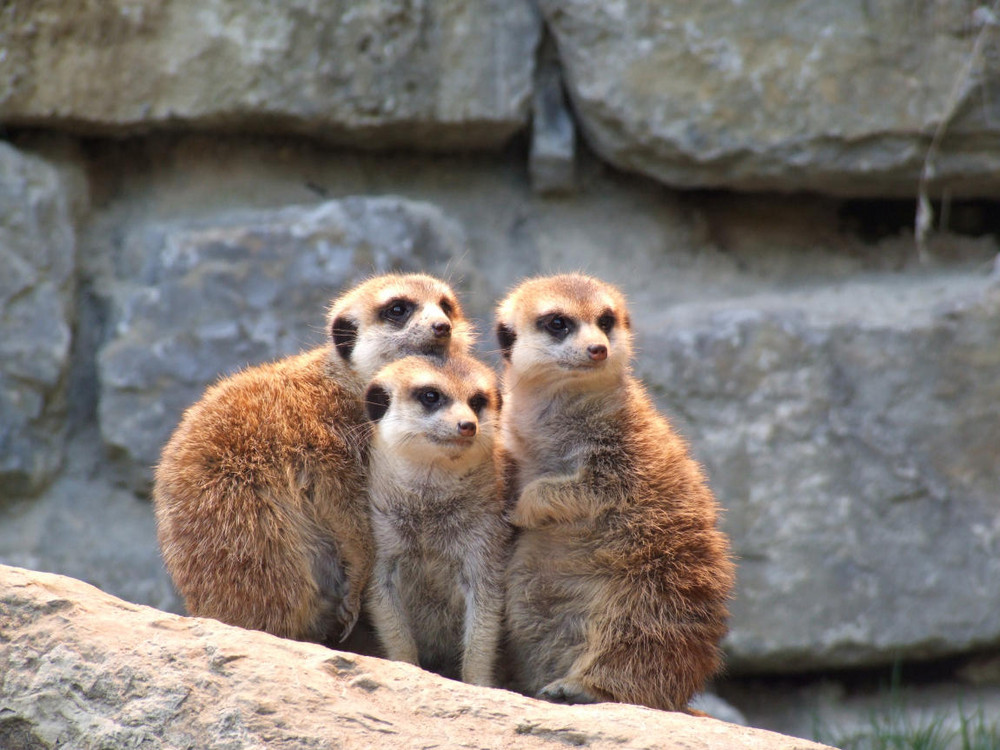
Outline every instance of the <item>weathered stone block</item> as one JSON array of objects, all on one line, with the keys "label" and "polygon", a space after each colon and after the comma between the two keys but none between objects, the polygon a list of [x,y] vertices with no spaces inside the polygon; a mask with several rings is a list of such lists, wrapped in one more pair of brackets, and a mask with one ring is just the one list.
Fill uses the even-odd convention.
[{"label": "weathered stone block", "polygon": [[[592,147],[612,164],[677,186],[820,191],[840,194],[912,196],[931,138],[940,122],[948,121],[947,136],[935,165],[937,176],[956,193],[1000,195],[1000,58],[997,54],[1000,28],[980,4],[929,0],[876,0],[832,3],[825,0],[781,0],[757,4],[730,0],[645,2],[641,0],[541,0],[540,4],[558,43],[579,122]],[[975,56],[976,36],[982,31],[986,36]]]},{"label": "weathered stone block", "polygon": [[706,465],[714,488],[726,510],[725,524],[739,558],[738,588],[728,646],[734,671],[774,671],[887,663],[894,659],[944,656],[1000,642],[1000,433],[1000,287],[978,277],[868,284],[859,282],[816,292],[683,307],[644,321],[640,371]]},{"label": "weathered stone block", "polygon": [[367,0],[360,2],[201,0],[118,1],[82,4],[63,0],[11,0],[0,11],[0,123],[119,133],[167,127],[308,133],[348,144],[377,147],[410,146],[433,149],[499,146],[527,123],[535,50],[542,24],[529,0]]},{"label": "weathered stone block", "polygon": [[462,229],[430,205],[391,198],[357,199],[268,211],[231,213],[211,221],[154,225],[134,230],[115,259],[119,278],[112,294],[108,341],[99,353],[100,397],[99,420],[104,441],[122,455],[133,485],[141,489],[148,481],[161,448],[177,424],[184,409],[199,398],[208,384],[245,366],[279,358],[327,341],[324,317],[327,304],[343,288],[374,272],[417,270],[448,276],[460,270],[465,241]]},{"label": "weathered stone block", "polygon": [[40,159],[24,154],[0,141],[0,332],[0,497],[33,492],[49,481],[63,461],[66,411],[65,390],[69,359],[74,288],[75,236],[64,188],[55,169]]}]

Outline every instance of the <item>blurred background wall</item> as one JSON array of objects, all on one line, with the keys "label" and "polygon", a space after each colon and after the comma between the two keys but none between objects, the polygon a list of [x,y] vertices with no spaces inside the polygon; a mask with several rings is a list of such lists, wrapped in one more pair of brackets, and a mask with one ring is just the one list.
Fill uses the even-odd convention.
[{"label": "blurred background wall", "polygon": [[635,368],[707,469],[740,561],[726,676],[713,688],[754,725],[806,736],[865,722],[889,674],[902,675],[913,711],[953,718],[960,704],[1000,714],[1000,24],[996,5],[965,0],[660,0],[285,0],[8,0],[0,8],[0,562],[75,576],[131,601],[182,612],[159,560],[148,494],[152,465],[183,410],[218,376],[322,342],[324,306],[339,290],[376,270],[421,269],[449,278],[478,322],[482,354],[494,361],[491,306],[516,281],[529,274],[582,270],[619,284],[630,297],[639,345]]}]

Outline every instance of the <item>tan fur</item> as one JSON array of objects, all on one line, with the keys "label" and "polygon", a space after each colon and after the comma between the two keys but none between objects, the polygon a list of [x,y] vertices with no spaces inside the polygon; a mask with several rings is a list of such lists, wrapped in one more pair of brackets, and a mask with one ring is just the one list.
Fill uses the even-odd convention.
[{"label": "tan fur", "polygon": [[[511,520],[519,529],[507,575],[507,636],[513,688],[557,702],[619,701],[682,711],[689,700],[721,666],[719,643],[726,631],[727,603],[735,577],[726,537],[716,528],[717,506],[700,469],[630,371],[631,335],[625,300],[616,288],[580,274],[533,279],[518,286],[498,307],[498,334],[505,361],[502,443],[511,460],[512,492]],[[563,338],[549,330],[554,314],[571,328]]]},{"label": "tan fur", "polygon": [[[444,356],[469,350],[470,331],[450,287],[435,278],[414,274],[378,276],[347,292],[332,304],[328,318],[332,344],[269,364],[246,369],[209,388],[201,400],[189,408],[161,454],[153,492],[160,544],[166,566],[190,613],[289,638],[330,642],[347,637],[360,615],[363,590],[372,566],[373,546],[365,498],[367,437],[363,405],[364,386],[375,370],[395,358],[419,352]],[[411,311],[402,325],[386,320],[385,308],[396,300],[410,300],[395,309]],[[440,304],[451,310],[450,322]]]},{"label": "tan fur", "polygon": [[[389,658],[420,665],[473,684],[492,685],[503,611],[503,570],[511,529],[503,518],[503,503],[497,482],[494,446],[500,400],[493,371],[470,357],[452,358],[440,366],[424,358],[408,358],[388,365],[375,378],[366,395],[369,417],[375,422],[371,449],[369,494],[377,556],[367,601],[378,635]],[[438,399],[433,403],[421,402],[427,394]]]}]

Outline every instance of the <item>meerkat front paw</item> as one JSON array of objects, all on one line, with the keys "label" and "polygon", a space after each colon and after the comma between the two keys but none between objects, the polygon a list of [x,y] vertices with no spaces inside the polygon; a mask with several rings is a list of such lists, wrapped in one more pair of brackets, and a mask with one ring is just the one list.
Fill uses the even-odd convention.
[{"label": "meerkat front paw", "polygon": [[551,492],[551,485],[556,484],[553,480],[546,478],[531,481],[521,492],[517,499],[510,516],[510,520],[513,525],[522,528],[533,528],[541,526],[553,520],[546,496]]},{"label": "meerkat front paw", "polygon": [[587,484],[590,478],[590,472],[585,469],[576,474],[567,476],[542,477],[527,484],[521,492],[511,513],[511,524],[521,528],[537,528],[548,524],[574,522],[592,517],[595,512],[592,493],[587,492]]},{"label": "meerkat front paw", "polygon": [[569,679],[562,679],[551,682],[541,689],[535,696],[540,699],[555,703],[568,704],[588,704],[602,702],[608,699],[585,687],[580,681]]}]

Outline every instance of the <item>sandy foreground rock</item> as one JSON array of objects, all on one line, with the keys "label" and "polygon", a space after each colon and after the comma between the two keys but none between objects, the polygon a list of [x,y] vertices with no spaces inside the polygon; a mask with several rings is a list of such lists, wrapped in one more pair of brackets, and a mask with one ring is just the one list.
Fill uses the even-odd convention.
[{"label": "sandy foreground rock", "polygon": [[526,748],[560,746],[644,748],[810,749],[823,745],[713,720],[625,705],[555,706],[503,691],[475,687],[440,678],[411,666],[333,651],[317,645],[289,641],[203,619],[181,617],[125,602],[71,578],[0,565],[0,748],[198,747],[203,748],[419,747]]}]

